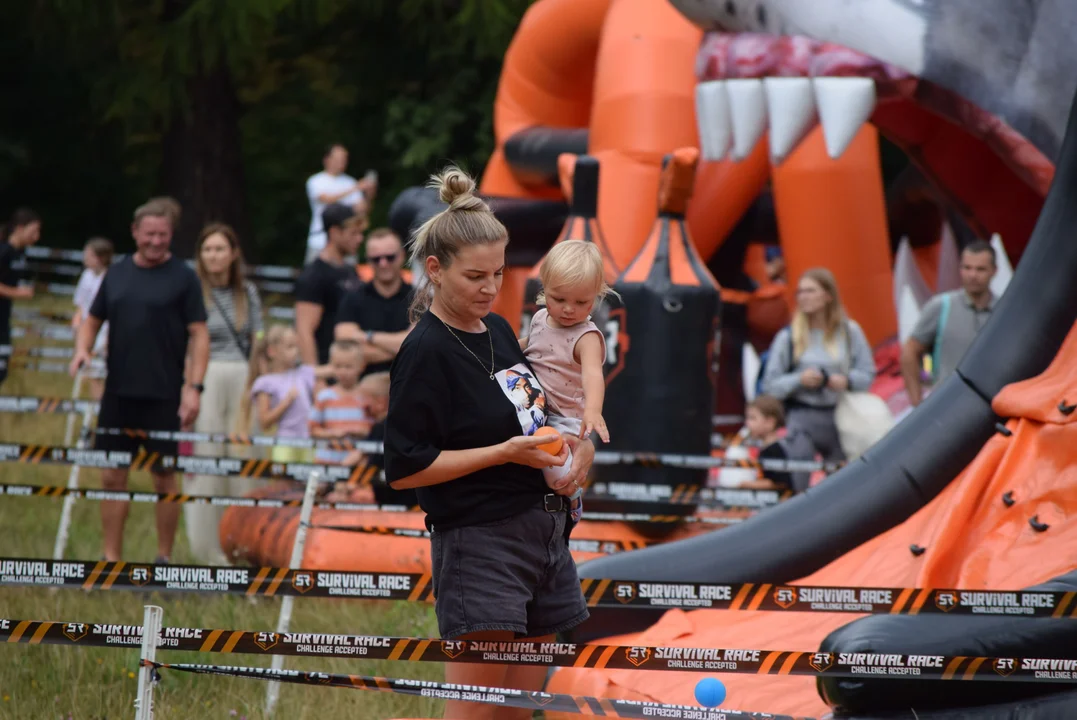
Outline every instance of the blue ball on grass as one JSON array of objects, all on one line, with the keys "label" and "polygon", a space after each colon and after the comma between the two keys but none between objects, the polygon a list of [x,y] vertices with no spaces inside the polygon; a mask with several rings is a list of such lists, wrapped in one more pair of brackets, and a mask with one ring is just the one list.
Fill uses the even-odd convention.
[{"label": "blue ball on grass", "polygon": [[695,688],[695,698],[703,707],[715,707],[721,704],[724,700],[726,696],[726,689],[722,682],[715,678],[707,678],[702,679],[698,682]]}]

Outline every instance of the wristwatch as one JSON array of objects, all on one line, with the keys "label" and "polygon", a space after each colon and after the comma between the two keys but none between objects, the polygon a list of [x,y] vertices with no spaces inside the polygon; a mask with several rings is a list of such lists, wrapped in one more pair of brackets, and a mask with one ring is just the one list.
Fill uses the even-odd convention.
[{"label": "wristwatch", "polygon": [[196,390],[201,395],[204,391],[204,384],[189,384],[192,388]]},{"label": "wristwatch", "polygon": [[371,344],[374,344],[374,340],[375,330],[368,330],[366,334],[366,341]]}]

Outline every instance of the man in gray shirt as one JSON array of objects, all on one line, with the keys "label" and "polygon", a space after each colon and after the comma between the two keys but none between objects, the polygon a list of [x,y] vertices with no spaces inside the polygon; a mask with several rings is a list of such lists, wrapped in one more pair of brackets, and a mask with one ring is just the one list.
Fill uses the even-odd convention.
[{"label": "man in gray shirt", "polygon": [[989,318],[997,299],[990,290],[990,283],[997,270],[995,251],[989,243],[976,240],[962,251],[960,272],[962,289],[939,294],[930,299],[925,305],[914,329],[902,348],[901,364],[904,381],[910,404],[915,407],[920,404],[923,396],[923,388],[921,383],[922,359],[926,352],[932,352],[933,386],[937,386],[953,372],[977,334]]}]

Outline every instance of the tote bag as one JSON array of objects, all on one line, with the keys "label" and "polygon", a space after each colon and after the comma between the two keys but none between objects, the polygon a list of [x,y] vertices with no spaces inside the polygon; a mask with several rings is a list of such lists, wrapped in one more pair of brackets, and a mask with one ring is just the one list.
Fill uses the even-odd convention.
[{"label": "tote bag", "polygon": [[[885,400],[871,392],[847,391],[841,394],[835,409],[835,420],[842,449],[850,461],[858,457],[885,435],[894,426],[894,417]],[[852,363],[852,343],[846,326],[846,378]]]}]

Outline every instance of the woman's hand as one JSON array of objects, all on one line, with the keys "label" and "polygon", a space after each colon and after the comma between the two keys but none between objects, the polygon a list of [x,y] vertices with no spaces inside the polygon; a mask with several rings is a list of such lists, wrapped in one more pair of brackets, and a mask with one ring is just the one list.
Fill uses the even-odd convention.
[{"label": "woman's hand", "polygon": [[804,387],[810,389],[815,389],[820,387],[823,382],[823,375],[817,368],[807,368],[800,373],[800,384]]},{"label": "woman's hand", "polygon": [[556,457],[538,447],[550,441],[548,436],[543,435],[516,436],[501,444],[502,463],[513,463],[541,469],[551,466],[563,466],[567,458],[567,449],[564,445]]},{"label": "woman's hand", "polygon": [[[557,481],[548,485],[558,494],[570,496],[582,487],[591,468],[594,459],[595,449],[590,439],[582,440],[574,435],[568,434],[562,434],[565,445],[572,450],[573,458],[571,469]],[[567,455],[567,451],[564,446],[561,453]]]},{"label": "woman's hand", "polygon": [[849,381],[847,376],[836,374],[830,375],[828,380],[827,385],[831,390],[838,392],[843,392],[849,388]]}]

